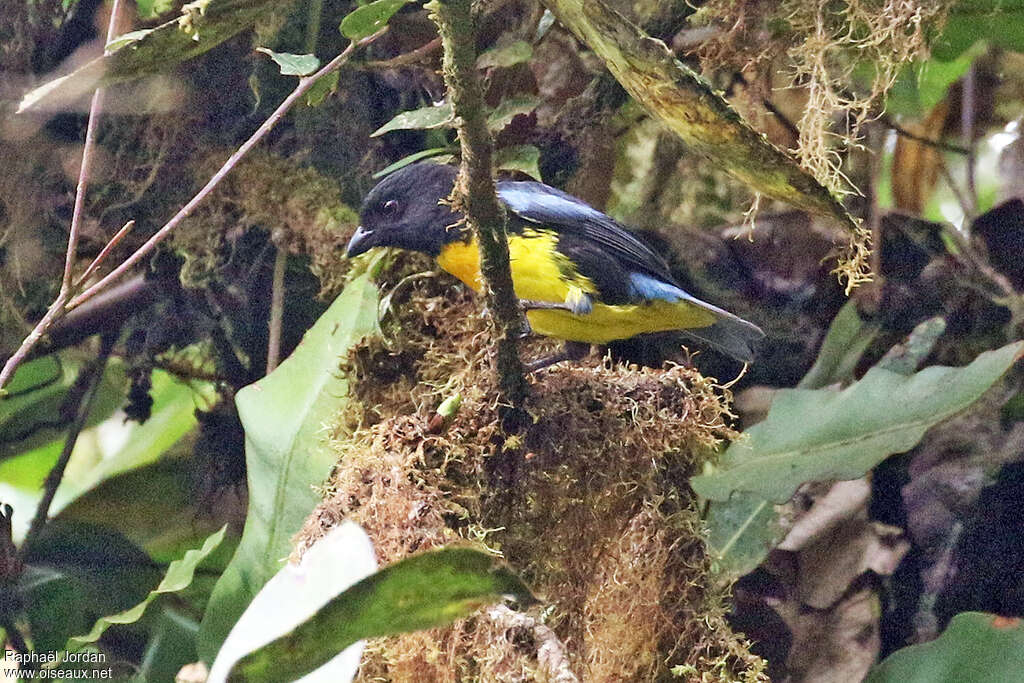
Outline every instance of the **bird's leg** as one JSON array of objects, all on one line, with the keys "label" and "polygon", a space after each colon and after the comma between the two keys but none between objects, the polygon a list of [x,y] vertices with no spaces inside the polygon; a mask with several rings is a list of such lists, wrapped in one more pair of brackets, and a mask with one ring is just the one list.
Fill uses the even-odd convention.
[{"label": "bird's leg", "polygon": [[525,313],[531,310],[571,310],[567,304],[523,299],[519,299],[518,303],[522,314],[522,329],[519,338],[522,339],[530,337],[534,332]]},{"label": "bird's leg", "polygon": [[574,361],[583,360],[589,353],[592,345],[582,342],[566,341],[560,351],[556,353],[525,364],[526,372],[532,373],[557,363],[569,360]]},{"label": "bird's leg", "polygon": [[519,299],[519,305],[523,311],[538,310],[561,310],[573,312],[573,308],[568,303],[542,301],[523,299]]}]

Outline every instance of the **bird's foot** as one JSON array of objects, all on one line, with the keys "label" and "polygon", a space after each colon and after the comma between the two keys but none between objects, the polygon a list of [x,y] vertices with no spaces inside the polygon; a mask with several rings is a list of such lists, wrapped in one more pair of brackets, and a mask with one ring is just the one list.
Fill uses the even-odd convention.
[{"label": "bird's foot", "polygon": [[566,341],[559,352],[550,355],[525,364],[524,365],[527,372],[531,374],[539,370],[564,361],[580,361],[590,353],[591,345],[583,342]]}]

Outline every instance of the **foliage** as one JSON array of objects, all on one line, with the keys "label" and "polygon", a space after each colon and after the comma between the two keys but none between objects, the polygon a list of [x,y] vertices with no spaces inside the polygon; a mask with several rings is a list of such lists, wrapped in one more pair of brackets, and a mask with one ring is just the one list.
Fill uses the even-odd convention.
[{"label": "foliage", "polygon": [[801,484],[810,481],[858,478],[891,454],[904,452],[914,447],[929,427],[965,409],[998,380],[1024,352],[1024,341],[982,354],[965,368],[931,366],[909,377],[877,366],[843,391],[791,389],[779,390],[764,421],[746,431],[744,439],[734,442],[723,456],[719,470],[697,476],[690,482],[698,494],[715,501],[726,501],[734,490],[756,494],[772,502],[786,502]]},{"label": "foliage", "polygon": [[230,629],[259,588],[276,573],[280,559],[290,552],[290,540],[319,499],[313,487],[323,483],[334,464],[329,450],[324,447],[323,424],[347,402],[347,380],[337,375],[338,360],[351,346],[376,329],[377,290],[370,278],[372,267],[352,281],[305,337],[299,349],[266,378],[238,393],[239,413],[246,430],[246,455],[249,480],[249,509],[240,545],[213,592],[202,624],[199,655],[211,661]]},{"label": "foliage", "polygon": [[160,596],[182,591],[192,583],[196,568],[223,541],[227,529],[226,525],[206,539],[200,548],[188,550],[182,558],[170,563],[165,575],[158,586],[148,594],[143,601],[131,608],[115,614],[100,618],[87,634],[72,637],[67,646],[68,651],[75,651],[86,644],[96,642],[110,626],[121,624],[132,624],[138,621],[151,603]]},{"label": "foliage", "polygon": [[304,675],[316,669],[340,651],[361,639],[436,627],[473,613],[482,605],[501,598],[514,599],[527,606],[534,600],[527,587],[508,570],[497,565],[493,556],[467,548],[448,548],[418,555],[398,562],[360,581],[329,601],[308,620],[287,634],[240,660],[227,677],[232,681],[277,681],[286,676]]},{"label": "foliage", "polygon": [[[265,584],[235,625],[211,666],[208,683],[218,683],[225,680],[233,666],[244,656],[266,645],[308,619],[328,601],[377,569],[377,563],[372,544],[365,532],[355,522],[347,521],[334,528],[305,551],[298,563],[290,562]],[[334,649],[333,658],[317,668],[315,675],[346,683],[355,676],[365,643],[360,642],[343,649]]]},{"label": "foliage", "polygon": [[958,681],[971,681],[979,683],[1006,681],[1016,678],[1024,666],[1024,626],[1019,618],[1009,618],[974,612],[958,614],[939,638],[929,643],[910,646],[891,655],[871,671],[866,680],[870,683],[904,682],[909,683],[952,683]]}]

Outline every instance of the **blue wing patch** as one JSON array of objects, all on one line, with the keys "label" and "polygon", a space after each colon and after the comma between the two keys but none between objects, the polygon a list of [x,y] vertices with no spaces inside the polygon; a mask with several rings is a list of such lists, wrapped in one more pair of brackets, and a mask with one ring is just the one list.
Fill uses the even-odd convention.
[{"label": "blue wing patch", "polygon": [[644,300],[658,299],[673,303],[684,299],[688,300],[693,299],[678,287],[641,273],[634,272],[629,275],[631,296]]},{"label": "blue wing patch", "polygon": [[609,220],[604,214],[578,199],[556,189],[539,183],[527,182],[500,182],[497,189],[499,196],[513,212],[531,220],[536,220],[542,215],[547,220],[558,220],[575,221],[588,219],[597,221]]}]

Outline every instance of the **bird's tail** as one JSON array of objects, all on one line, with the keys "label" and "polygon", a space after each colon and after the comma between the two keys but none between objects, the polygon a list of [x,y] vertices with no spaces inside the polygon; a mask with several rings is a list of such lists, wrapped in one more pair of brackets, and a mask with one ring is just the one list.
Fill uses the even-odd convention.
[{"label": "bird's tail", "polygon": [[710,326],[699,328],[690,328],[680,331],[682,335],[692,338],[742,362],[752,362],[756,356],[758,347],[765,336],[764,332],[757,326],[725,311],[712,307],[707,307],[716,313],[717,321]]}]

